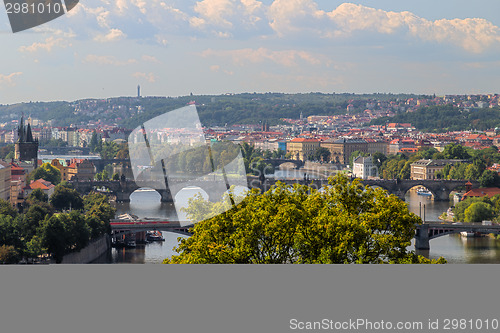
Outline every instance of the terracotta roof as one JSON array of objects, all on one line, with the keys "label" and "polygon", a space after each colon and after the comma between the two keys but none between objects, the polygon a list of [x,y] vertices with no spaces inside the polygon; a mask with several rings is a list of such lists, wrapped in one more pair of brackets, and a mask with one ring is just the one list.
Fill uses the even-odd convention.
[{"label": "terracotta roof", "polygon": [[481,197],[485,196],[492,197],[495,195],[500,194],[500,188],[494,187],[490,188],[478,188],[472,189],[463,195],[464,198],[469,197]]},{"label": "terracotta roof", "polygon": [[296,138],[290,141],[293,142],[320,142],[320,140],[318,139],[314,139],[300,138]]},{"label": "terracotta roof", "polygon": [[29,184],[29,188],[33,189],[37,189],[38,188],[43,190],[47,190],[52,188],[56,186],[52,184],[52,183],[43,179],[37,179],[39,180],[33,181]]}]

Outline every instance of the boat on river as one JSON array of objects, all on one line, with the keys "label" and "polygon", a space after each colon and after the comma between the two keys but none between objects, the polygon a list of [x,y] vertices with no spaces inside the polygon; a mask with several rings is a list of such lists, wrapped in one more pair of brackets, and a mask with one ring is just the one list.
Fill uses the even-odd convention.
[{"label": "boat on river", "polygon": [[423,196],[432,196],[432,193],[428,190],[423,188],[419,188],[417,191],[417,194]]},{"label": "boat on river", "polygon": [[165,241],[165,239],[163,237],[161,232],[156,230],[154,231],[148,231],[146,235],[146,239],[148,242],[161,241]]}]

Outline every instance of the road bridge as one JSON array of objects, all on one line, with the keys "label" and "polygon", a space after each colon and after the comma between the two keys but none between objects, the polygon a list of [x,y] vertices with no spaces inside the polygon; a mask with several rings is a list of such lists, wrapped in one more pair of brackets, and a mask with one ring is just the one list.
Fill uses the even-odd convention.
[{"label": "road bridge", "polygon": [[121,235],[135,232],[156,230],[159,231],[164,231],[182,234],[185,235],[192,235],[188,230],[195,225],[190,222],[185,222],[162,220],[136,220],[132,221],[115,219],[110,221],[110,224],[113,237]]},{"label": "road bridge", "polygon": [[420,250],[430,250],[430,245],[429,241],[435,238],[464,231],[469,232],[475,232],[487,234],[500,234],[500,225],[485,225],[478,223],[471,223],[455,224],[435,222],[428,223],[425,223],[417,226],[415,237],[415,249]]}]

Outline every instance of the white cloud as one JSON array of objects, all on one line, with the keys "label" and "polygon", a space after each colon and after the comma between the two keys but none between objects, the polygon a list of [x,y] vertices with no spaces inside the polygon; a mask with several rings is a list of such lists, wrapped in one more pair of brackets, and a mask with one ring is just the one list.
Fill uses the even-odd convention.
[{"label": "white cloud", "polygon": [[[376,36],[394,36],[394,43],[411,40],[457,46],[471,53],[480,53],[490,48],[500,47],[500,28],[489,21],[479,18],[428,20],[406,11],[400,12],[388,11],[346,2],[341,4],[331,11],[324,11],[315,0],[276,0],[272,1],[246,0],[205,0],[193,1],[151,0],[93,0],[80,4],[67,14],[73,24],[81,39],[89,38],[101,42],[108,42],[127,38],[147,40],[162,45],[166,45],[178,36],[196,37],[202,34],[208,34],[224,39],[246,39],[250,37],[278,37],[284,41],[294,39],[344,41],[354,35],[361,38],[369,36],[371,42],[376,42]],[[62,21],[55,20],[51,25],[61,27]]]},{"label": "white cloud", "polygon": [[291,33],[308,33],[313,32],[316,34],[320,33],[324,28],[329,29],[324,25],[325,17],[325,11],[319,10],[317,4],[311,0],[275,0],[270,6],[268,11],[269,23],[273,30],[280,36],[288,35]]},{"label": "white cloud", "polygon": [[288,67],[297,66],[299,61],[303,61],[311,65],[327,64],[328,60],[322,55],[315,55],[309,52],[297,50],[289,50],[275,51],[265,48],[254,49],[246,48],[247,49],[229,50],[219,50],[207,49],[201,53],[201,57],[215,57],[230,58],[234,64],[243,66],[249,63],[261,63],[265,61],[270,61],[277,64]]},{"label": "white cloud", "polygon": [[4,86],[5,85],[10,86],[14,86],[16,85],[14,81],[15,78],[23,74],[22,72],[14,72],[8,75],[0,74],[0,86]]},{"label": "white cloud", "polygon": [[112,56],[102,56],[91,54],[90,54],[85,57],[82,62],[85,63],[103,65],[120,66],[124,66],[137,63],[137,59],[118,60],[116,57]]},{"label": "white cloud", "polygon": [[205,31],[207,29],[218,36],[226,38],[232,36],[231,31],[238,33],[238,29],[246,30],[251,29],[255,29],[259,23],[264,23],[266,6],[260,1],[254,0],[204,0],[196,2],[194,9],[197,16],[190,17],[189,22],[193,28]]},{"label": "white cloud", "polygon": [[107,34],[100,34],[94,37],[94,40],[103,43],[117,41],[126,38],[126,34],[124,34],[121,30],[112,28]]},{"label": "white cloud", "polygon": [[[218,65],[212,65],[211,67],[210,65],[210,70],[214,72],[219,72],[221,71],[221,67]],[[222,72],[228,75],[234,75],[234,72],[229,70],[223,69],[222,68]]]},{"label": "white cloud", "polygon": [[141,58],[143,61],[148,62],[160,64],[162,63],[154,56],[147,55],[143,55]]},{"label": "white cloud", "polygon": [[64,48],[71,46],[70,42],[64,38],[56,38],[52,36],[47,38],[46,38],[44,42],[35,42],[32,44],[28,46],[21,46],[19,49],[20,53],[21,52],[33,53],[43,49],[44,51],[51,52],[53,48],[57,47]]},{"label": "white cloud", "polygon": [[317,4],[311,0],[275,0],[269,9],[269,18],[271,27],[279,36],[286,37],[296,35],[307,35],[311,37],[329,38],[333,39],[347,37],[356,32],[373,32],[384,35],[409,36],[422,41],[456,45],[469,52],[480,53],[493,46],[500,47],[500,29],[487,20],[478,18],[456,19],[451,20],[445,19],[431,21],[417,16],[409,12],[392,12],[344,2],[331,12],[327,12],[318,9]]},{"label": "white cloud", "polygon": [[139,79],[144,79],[149,82],[152,83],[156,82],[157,78],[153,73],[150,73],[136,72],[132,74],[133,77]]}]

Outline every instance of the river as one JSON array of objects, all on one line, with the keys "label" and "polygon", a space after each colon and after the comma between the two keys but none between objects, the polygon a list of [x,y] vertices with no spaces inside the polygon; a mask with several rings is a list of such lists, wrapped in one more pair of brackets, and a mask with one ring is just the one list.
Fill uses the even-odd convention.
[{"label": "river", "polygon": [[[500,240],[495,240],[488,237],[476,238],[463,238],[458,234],[439,237],[430,241],[431,250],[416,252],[434,260],[442,256],[450,263],[500,263]],[[130,249],[112,249],[110,253],[95,262],[102,263],[160,263],[166,258],[176,253],[172,250],[178,243],[178,237],[187,237],[175,233],[163,232],[164,242],[156,242],[143,245],[138,244],[136,248]],[[142,217],[164,217],[172,219],[176,219],[175,209],[172,203],[160,203],[160,195],[153,191],[137,191],[132,194],[130,203],[116,203],[117,214],[130,213]],[[419,195],[414,191],[408,191],[405,200],[409,205],[409,210],[423,218],[425,209],[425,221],[438,221],[438,217],[454,202],[435,202],[429,197]],[[299,173],[298,178],[303,177]]]}]

